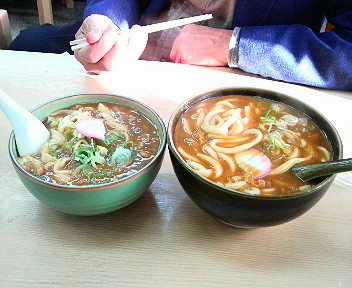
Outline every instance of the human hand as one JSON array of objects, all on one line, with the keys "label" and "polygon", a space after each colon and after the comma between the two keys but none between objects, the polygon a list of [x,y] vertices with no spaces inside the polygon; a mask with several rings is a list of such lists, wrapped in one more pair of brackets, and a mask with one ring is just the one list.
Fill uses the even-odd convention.
[{"label": "human hand", "polygon": [[176,38],[173,43],[171,52],[170,53],[170,58],[173,62],[178,63],[211,66],[228,66],[228,48],[232,33],[232,30],[226,30],[214,28],[193,24],[190,24],[184,26],[180,34]]},{"label": "human hand", "polygon": [[148,39],[148,34],[142,31],[141,27],[138,25],[134,25],[131,29],[135,33],[130,33],[128,37],[122,33],[120,33],[120,30],[107,16],[94,14],[87,17],[80,28],[75,35],[76,39],[85,38],[90,45],[88,45],[74,52],[75,57],[84,67],[87,71],[98,74],[103,71],[112,71],[118,69],[119,66],[131,60],[137,60],[144,50]]}]

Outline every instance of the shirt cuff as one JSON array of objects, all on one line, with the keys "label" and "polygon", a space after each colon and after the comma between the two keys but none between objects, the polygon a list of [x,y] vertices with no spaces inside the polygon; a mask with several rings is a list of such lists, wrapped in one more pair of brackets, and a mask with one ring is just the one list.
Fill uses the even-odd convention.
[{"label": "shirt cuff", "polygon": [[228,63],[229,67],[234,68],[238,68],[238,54],[239,38],[241,28],[239,27],[235,27],[233,31],[232,36],[229,43]]}]

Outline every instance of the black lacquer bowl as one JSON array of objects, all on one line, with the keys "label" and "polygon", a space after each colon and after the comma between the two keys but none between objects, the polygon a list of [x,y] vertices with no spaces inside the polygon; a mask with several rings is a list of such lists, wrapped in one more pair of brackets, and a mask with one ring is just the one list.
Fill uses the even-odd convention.
[{"label": "black lacquer bowl", "polygon": [[211,98],[229,95],[235,95],[258,96],[265,99],[283,103],[299,110],[305,114],[325,133],[329,140],[331,145],[334,161],[342,158],[342,145],[341,140],[334,126],[318,111],[304,103],[288,95],[273,91],[254,88],[225,88],[198,95],[187,100],[180,104],[169,120],[167,134],[169,151],[173,167],[176,175],[180,183],[187,194],[196,205],[215,218],[222,222],[235,227],[244,228],[248,228],[265,227],[277,225],[293,220],[306,212],[314,206],[323,196],[331,185],[334,180],[336,175],[325,177],[315,179],[315,183],[309,191],[283,196],[265,196],[251,195],[224,188],[210,181],[196,173],[186,164],[177,151],[174,142],[174,134],[175,128],[182,114],[190,108],[198,103]]}]

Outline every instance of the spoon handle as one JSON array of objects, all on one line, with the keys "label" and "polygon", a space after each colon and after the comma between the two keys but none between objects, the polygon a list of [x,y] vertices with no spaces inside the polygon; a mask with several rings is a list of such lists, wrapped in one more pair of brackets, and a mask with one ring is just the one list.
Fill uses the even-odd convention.
[{"label": "spoon handle", "polygon": [[22,107],[9,96],[0,88],[0,108],[4,113],[14,128],[19,125],[20,125],[20,122],[18,122],[19,117],[24,118],[32,117],[29,114],[31,113]]},{"label": "spoon handle", "polygon": [[352,157],[347,159],[343,159],[331,162],[326,162],[314,164],[298,165],[292,168],[294,175],[302,181],[307,181],[314,178],[318,177],[331,175],[335,173],[351,171],[352,169]]},{"label": "spoon handle", "polygon": [[9,96],[0,88],[0,108],[4,113],[12,125],[16,140],[16,145],[19,152],[20,156],[23,156],[31,154],[36,153],[39,149],[48,139],[50,135],[48,130],[41,121],[28,111],[21,106]]}]

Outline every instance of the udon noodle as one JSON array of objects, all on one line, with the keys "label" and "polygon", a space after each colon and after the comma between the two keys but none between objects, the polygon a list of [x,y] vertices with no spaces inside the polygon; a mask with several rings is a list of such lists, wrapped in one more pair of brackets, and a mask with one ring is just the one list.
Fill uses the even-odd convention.
[{"label": "udon noodle", "polygon": [[312,183],[303,183],[291,174],[290,169],[296,164],[300,163],[304,164],[331,161],[331,149],[325,136],[307,116],[287,106],[258,97],[244,96],[225,96],[204,101],[196,105],[184,113],[176,127],[175,134],[175,145],[180,155],[189,166],[193,170],[204,177],[217,184],[233,190],[256,195],[284,195],[309,190]]},{"label": "udon noodle", "polygon": [[[160,140],[157,133],[157,129],[145,115],[127,106],[109,103],[97,103],[95,104],[83,104],[77,105],[51,113],[44,122],[51,134],[49,141],[43,145],[38,153],[34,155],[29,155],[18,159],[21,166],[30,173],[46,181],[59,184],[79,186],[106,183],[126,177],[138,171],[152,160],[158,152],[160,145]],[[101,124],[100,128],[104,129],[103,137],[93,136],[96,129],[94,127],[95,123]],[[88,134],[78,129],[78,123],[86,123]]]}]

